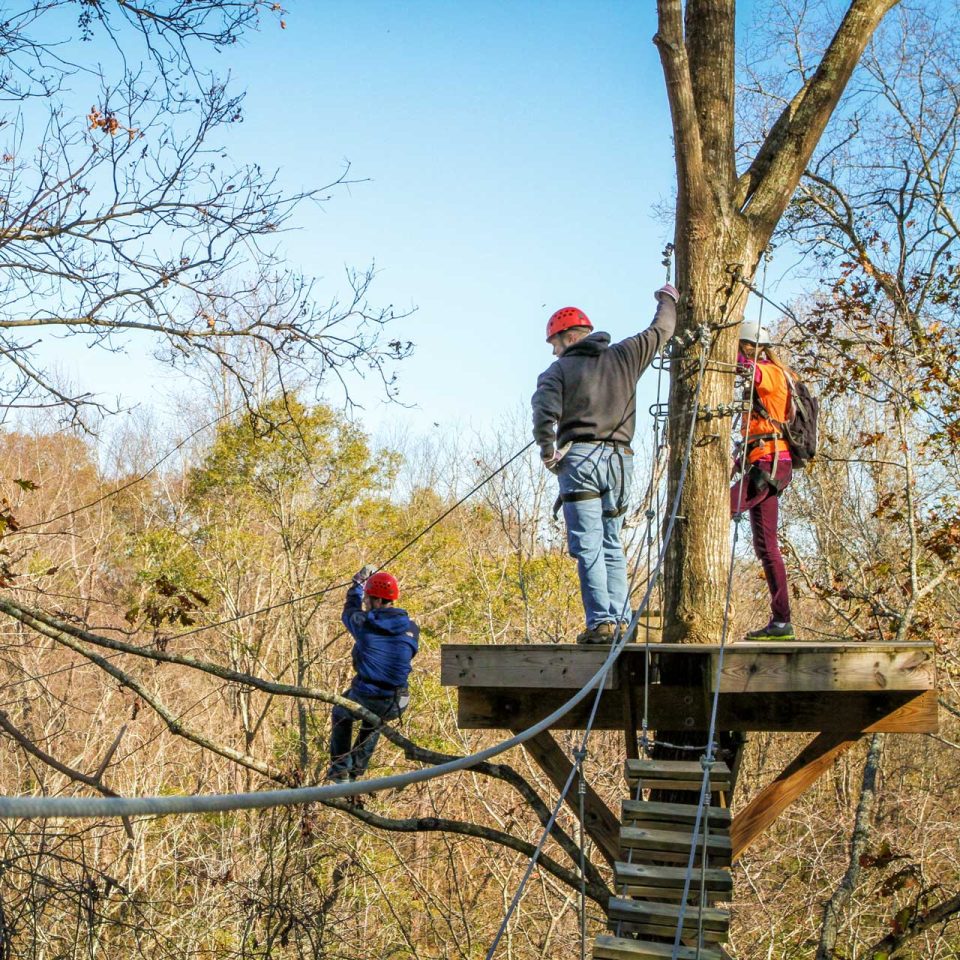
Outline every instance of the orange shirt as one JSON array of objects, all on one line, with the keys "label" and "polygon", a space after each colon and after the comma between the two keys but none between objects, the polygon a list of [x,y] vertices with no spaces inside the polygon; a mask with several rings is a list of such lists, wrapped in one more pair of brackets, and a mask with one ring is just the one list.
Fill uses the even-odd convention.
[{"label": "orange shirt", "polygon": [[[773,363],[761,362],[756,364],[754,389],[757,397],[772,419],[782,424],[787,418],[789,402],[789,384],[786,374]],[[751,448],[748,454],[748,462],[752,464],[761,459],[775,456],[779,453],[782,459],[790,458],[785,440],[769,439]],[[748,443],[752,437],[780,432],[779,426],[752,409],[747,424],[742,433]]]}]

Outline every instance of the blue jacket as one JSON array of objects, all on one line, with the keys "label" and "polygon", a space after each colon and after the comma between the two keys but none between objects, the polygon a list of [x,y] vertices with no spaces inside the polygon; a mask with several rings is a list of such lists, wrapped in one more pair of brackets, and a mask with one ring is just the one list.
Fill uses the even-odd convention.
[{"label": "blue jacket", "polygon": [[385,607],[366,612],[362,609],[363,589],[360,584],[355,584],[348,589],[341,619],[355,641],[352,653],[353,665],[357,675],[351,687],[359,693],[374,697],[390,696],[397,688],[405,686],[411,669],[411,661],[418,651],[419,628],[402,608]]}]

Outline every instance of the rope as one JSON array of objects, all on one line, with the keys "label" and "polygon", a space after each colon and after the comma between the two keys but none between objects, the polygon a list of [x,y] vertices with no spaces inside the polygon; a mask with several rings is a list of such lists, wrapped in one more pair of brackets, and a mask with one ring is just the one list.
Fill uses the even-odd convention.
[{"label": "rope", "polygon": [[[451,506],[439,515],[411,539],[392,555],[377,564],[377,571],[386,568],[421,539],[495,477],[527,451],[536,442],[531,440],[489,474]],[[328,593],[348,587],[352,584],[353,580],[346,580],[321,589],[238,614],[229,618],[193,628],[173,635],[167,639],[172,641],[244,620],[251,617],[322,596]]]},{"label": "rope", "polygon": [[[693,828],[691,834],[692,838],[681,897],[677,922],[671,954],[671,960],[677,960],[696,854],[697,836],[703,824],[704,842],[701,867],[706,859],[706,840],[708,828],[708,817],[704,817],[705,808],[709,801],[710,774],[715,763],[715,737],[721,678],[728,634],[735,557],[742,514],[738,512],[735,516],[727,578],[722,629],[705,751],[701,763],[704,770]],[[745,469],[748,453],[748,444],[746,435],[740,451],[740,475],[737,499],[738,508],[742,502],[743,488],[747,474]],[[747,411],[752,410],[756,379],[755,371],[750,377]],[[703,912],[701,908],[698,919],[698,942],[696,956],[699,960],[702,947],[702,920]],[[761,300],[757,324],[757,334],[753,350],[758,348],[763,310],[763,300]],[[769,253],[764,256],[763,284],[765,290]],[[701,884],[701,899],[705,895]]]},{"label": "rope", "polygon": [[584,774],[584,762],[586,755],[586,751],[575,751],[574,756],[576,760],[578,777],[578,822],[580,865],[580,926],[581,960],[586,960],[586,891],[585,860],[585,838],[584,833],[586,784]]},{"label": "rope", "polygon": [[[709,349],[709,345],[704,342],[688,432],[676,490],[653,577],[658,575],[664,561],[676,521],[694,441],[700,397]],[[486,955],[486,960],[492,959],[516,908],[571,785],[577,768],[573,765],[546,826],[502,921],[493,942]],[[617,630],[609,653],[599,672],[605,676],[622,651],[630,636],[634,635],[639,617],[646,609],[655,586],[655,579],[650,579],[647,584],[643,598],[625,631]],[[579,748],[584,754],[594,724],[602,693],[602,680],[594,699]],[[629,608],[629,589],[622,614]],[[633,578],[639,566],[639,557],[634,567]],[[705,329],[701,336],[707,336]]]}]

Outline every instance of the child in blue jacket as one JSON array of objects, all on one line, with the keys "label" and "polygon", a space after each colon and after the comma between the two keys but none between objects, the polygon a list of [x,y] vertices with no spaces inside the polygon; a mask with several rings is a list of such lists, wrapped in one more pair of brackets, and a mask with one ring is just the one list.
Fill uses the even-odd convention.
[{"label": "child in blue jacket", "polygon": [[[405,610],[392,605],[399,597],[399,586],[395,577],[384,571],[372,573],[366,565],[353,579],[353,583],[348,590],[342,614],[342,622],[354,638],[352,657],[355,675],[344,697],[354,701],[386,721],[399,717],[409,702],[408,678],[412,660],[418,650],[419,628]],[[355,718],[343,707],[335,706],[332,713],[332,729],[330,743],[331,764],[326,777],[333,782],[356,780],[365,773],[380,735],[379,729],[363,720],[351,746]]]}]

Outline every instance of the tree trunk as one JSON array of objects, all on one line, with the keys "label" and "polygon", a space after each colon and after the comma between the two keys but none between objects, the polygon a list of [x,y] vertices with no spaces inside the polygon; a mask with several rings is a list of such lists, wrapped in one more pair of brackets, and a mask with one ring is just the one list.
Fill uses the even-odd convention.
[{"label": "tree trunk", "polygon": [[[752,277],[757,255],[738,217],[725,222],[720,214],[699,230],[677,230],[677,278],[686,298],[681,313],[681,330],[707,329],[709,339],[697,342],[671,364],[668,503],[672,504],[679,486],[695,405],[698,414],[674,530],[667,552],[664,568],[666,607],[664,639],[669,642],[719,643],[723,619],[730,545],[729,534],[730,417],[704,417],[719,406],[733,400],[738,323],[742,318],[747,292],[738,277]],[[699,377],[703,351],[708,350],[707,366]],[[700,239],[700,233],[707,233],[706,243]]]},{"label": "tree trunk", "polygon": [[[678,323],[680,333],[704,326],[707,335],[671,364],[669,504],[680,486],[686,441],[698,388],[701,351],[708,348],[710,361],[699,385],[699,411],[709,413],[732,399],[738,325],[748,298],[744,280],[751,281],[759,258],[789,202],[854,69],[879,22],[898,0],[852,0],[818,67],[783,110],[746,171],[738,177],[735,166],[734,93],[735,0],[658,0],[658,33],[654,39],[660,53],[673,124],[678,189],[675,236],[678,286],[682,294]],[[699,419],[666,562],[664,640],[675,642],[718,642],[721,638],[729,557],[730,418]]]}]

